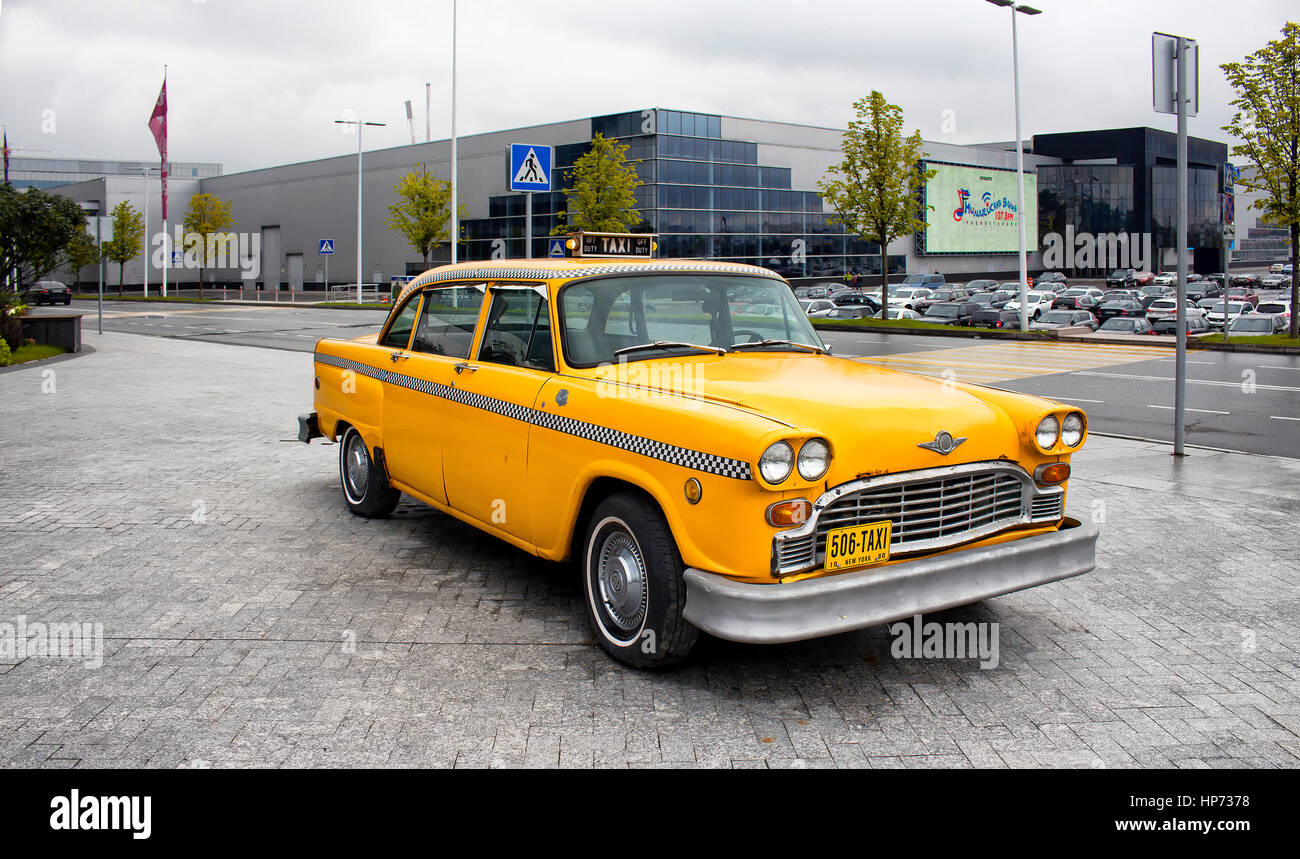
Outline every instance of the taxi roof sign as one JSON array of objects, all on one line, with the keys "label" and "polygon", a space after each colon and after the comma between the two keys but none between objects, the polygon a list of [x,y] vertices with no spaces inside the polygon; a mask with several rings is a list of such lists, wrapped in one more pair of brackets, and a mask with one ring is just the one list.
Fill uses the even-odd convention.
[{"label": "taxi roof sign", "polygon": [[574,257],[595,257],[652,258],[657,246],[654,234],[607,233],[597,232],[577,232],[570,235],[566,245]]}]

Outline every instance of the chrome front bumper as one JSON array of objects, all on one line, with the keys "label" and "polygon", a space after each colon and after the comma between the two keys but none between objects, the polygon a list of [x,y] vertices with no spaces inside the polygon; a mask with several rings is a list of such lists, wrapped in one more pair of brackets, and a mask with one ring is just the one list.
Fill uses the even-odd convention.
[{"label": "chrome front bumper", "polygon": [[1056,532],[879,567],[788,583],[760,584],[741,583],[692,568],[686,571],[687,597],[684,618],[702,630],[720,638],[749,643],[778,643],[802,640],[859,629],[966,604],[1085,573],[1095,568],[1095,549],[1100,529],[1068,518]]}]

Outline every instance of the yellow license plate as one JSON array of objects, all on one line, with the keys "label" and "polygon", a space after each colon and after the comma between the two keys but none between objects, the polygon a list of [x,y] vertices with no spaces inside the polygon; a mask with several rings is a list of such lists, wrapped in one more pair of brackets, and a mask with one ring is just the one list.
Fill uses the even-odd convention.
[{"label": "yellow license plate", "polygon": [[827,532],[824,568],[828,571],[838,571],[881,562],[889,559],[892,522],[887,520],[868,524],[835,529]]}]

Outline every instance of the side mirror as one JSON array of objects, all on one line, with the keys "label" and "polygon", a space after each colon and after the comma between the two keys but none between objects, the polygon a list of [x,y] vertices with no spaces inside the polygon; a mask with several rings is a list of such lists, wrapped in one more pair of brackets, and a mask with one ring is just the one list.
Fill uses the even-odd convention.
[{"label": "side mirror", "polygon": [[824,348],[827,355],[832,355],[833,353],[832,346],[828,344],[823,343]]}]

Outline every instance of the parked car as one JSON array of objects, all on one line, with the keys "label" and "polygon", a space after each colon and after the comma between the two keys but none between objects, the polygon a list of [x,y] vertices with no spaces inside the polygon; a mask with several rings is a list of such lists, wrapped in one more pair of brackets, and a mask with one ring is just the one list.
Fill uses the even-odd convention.
[{"label": "parked car", "polygon": [[1240,301],[1249,304],[1253,307],[1257,306],[1259,302],[1259,296],[1250,290],[1243,288],[1234,287],[1227,290],[1227,296],[1230,301]]},{"label": "parked car", "polygon": [[999,285],[998,281],[990,279],[977,279],[966,282],[965,287],[973,294],[992,292],[997,290]]},{"label": "parked car", "polygon": [[1138,286],[1144,286],[1152,284],[1155,274],[1151,272],[1143,271],[1138,271],[1136,274],[1136,282]]},{"label": "parked car", "polygon": [[1232,275],[1231,280],[1231,285],[1243,287],[1257,287],[1260,283],[1260,277],[1256,273],[1250,272],[1243,272]]},{"label": "parked car", "polygon": [[1067,285],[1067,277],[1061,272],[1057,271],[1043,272],[1036,280],[1035,284],[1041,288],[1046,287],[1050,284],[1062,288]]},{"label": "parked car", "polygon": [[[887,318],[893,320],[921,320],[922,316],[912,309],[901,307],[895,307],[891,305],[889,309]],[[877,311],[874,315],[874,318],[881,318],[881,311]]]},{"label": "parked car", "polygon": [[[1035,319],[1051,309],[1055,296],[1049,293],[1034,291],[1026,292],[1026,309],[1029,319]],[[1004,309],[1019,310],[1020,306],[1018,298],[1007,302]]]},{"label": "parked car", "polygon": [[925,321],[947,325],[962,326],[969,325],[970,320],[975,311],[979,309],[979,305],[965,301],[948,301],[932,304],[928,307],[922,316]]},{"label": "parked car", "polygon": [[1290,277],[1280,273],[1270,273],[1261,277],[1259,283],[1260,288],[1265,289],[1279,289],[1290,285]]},{"label": "parked car", "polygon": [[1019,316],[1018,311],[1011,311],[995,308],[978,309],[972,314],[969,326],[975,328],[1002,329],[1019,329]]},{"label": "parked car", "polygon": [[1098,329],[1100,333],[1150,335],[1155,333],[1151,324],[1147,319],[1139,317],[1112,317],[1104,321]]},{"label": "parked car", "polygon": [[829,312],[834,310],[836,306],[834,302],[829,299],[817,299],[808,303],[804,308],[806,315],[811,318],[821,318],[826,316]]},{"label": "parked car", "polygon": [[[1168,297],[1154,300],[1146,309],[1146,316],[1153,324],[1156,320],[1170,317],[1176,317],[1177,313],[1178,303],[1176,298]],[[1203,318],[1206,314],[1206,310],[1195,304],[1188,304],[1185,310],[1185,316],[1199,316]]]},{"label": "parked car", "polygon": [[916,274],[907,274],[899,284],[900,287],[926,287],[932,289],[941,288],[947,284],[943,275],[935,273],[931,274],[917,273]]},{"label": "parked car", "polygon": [[[1212,329],[1203,315],[1193,315],[1185,318],[1186,332],[1189,336],[1197,336],[1210,333]],[[1152,321],[1152,328],[1156,334],[1176,335],[1178,329],[1176,317],[1165,317]]]},{"label": "parked car", "polygon": [[1094,332],[1099,326],[1098,319],[1089,311],[1054,309],[1045,313],[1036,321],[1030,324],[1030,330],[1054,330],[1069,327],[1085,327]]},{"label": "parked car", "polygon": [[1177,281],[1177,276],[1176,272],[1162,272],[1152,277],[1152,284],[1165,286],[1176,285]]},{"label": "parked car", "polygon": [[890,294],[889,303],[891,307],[896,305],[903,308],[914,310],[918,302],[928,297],[932,293],[930,289],[923,287],[901,287]]},{"label": "parked car", "polygon": [[1197,302],[1204,298],[1209,298],[1220,297],[1222,294],[1222,289],[1217,285],[1206,281],[1198,284],[1189,284],[1185,289],[1185,293],[1189,301],[1193,302]]},{"label": "parked car", "polygon": [[1204,280],[1223,286],[1227,285],[1227,276],[1221,272],[1213,273],[1206,276]]},{"label": "parked car", "polygon": [[1145,319],[1145,309],[1139,301],[1133,298],[1126,299],[1115,299],[1102,302],[1094,312],[1097,317],[1102,323],[1114,317],[1133,317]]},{"label": "parked car", "polygon": [[[1223,328],[1225,323],[1225,309],[1223,300],[1204,299],[1211,304],[1202,304],[1207,310],[1206,320],[1213,328]],[[1254,310],[1250,305],[1243,302],[1228,300],[1227,305],[1227,316],[1229,324],[1238,317]]]},{"label": "parked car", "polygon": [[[926,614],[1087,572],[1094,567],[1098,527],[1065,517],[1070,458],[1087,440],[1087,416],[1076,407],[1040,397],[902,373],[830,356],[781,277],[765,269],[728,262],[584,258],[463,262],[427,271],[404,288],[375,339],[321,339],[315,344],[311,411],[298,417],[299,440],[337,439],[342,502],[356,516],[386,518],[404,494],[544,560],[570,563],[593,641],[617,661],[646,669],[686,658],[701,632],[756,644],[810,638],[881,625],[905,613]],[[781,306],[781,315],[732,321],[730,305],[745,302]],[[357,539],[393,543],[403,528],[379,523]],[[647,393],[647,378],[681,379],[684,369],[695,382]],[[316,509],[316,495],[304,493],[299,503]]]},{"label": "parked car", "polygon": [[958,292],[949,287],[932,290],[928,295],[913,302],[913,309],[924,315],[930,306],[937,303],[954,301],[959,299]]},{"label": "parked car", "polygon": [[1106,278],[1105,284],[1109,287],[1115,287],[1124,288],[1137,286],[1137,273],[1135,269],[1129,268],[1114,269]]},{"label": "parked car", "polygon": [[1291,313],[1291,306],[1289,302],[1285,300],[1261,300],[1255,309],[1256,313],[1271,315],[1281,315],[1289,324]]},{"label": "parked car", "polygon": [[[986,308],[999,306],[997,293],[993,292],[978,292],[968,297],[967,300],[978,305],[982,308]],[[1000,303],[1006,304],[1005,300]]]},{"label": "parked car", "polygon": [[1246,313],[1234,319],[1228,328],[1229,336],[1268,336],[1287,333],[1288,328],[1287,321],[1280,315],[1267,315],[1255,313]]},{"label": "parked car", "polygon": [[1104,294],[1100,289],[1088,287],[1073,287],[1066,290],[1055,297],[1052,304],[1053,309],[1089,309],[1098,303]]},{"label": "parked car", "polygon": [[1275,274],[1280,274],[1284,272],[1286,268],[1286,265],[1282,263],[1275,263],[1270,265],[1269,272]]},{"label": "parked car", "polygon": [[43,280],[33,284],[24,291],[22,297],[25,304],[39,306],[47,303],[52,304],[60,303],[70,306],[72,293],[68,286],[59,281]]}]

